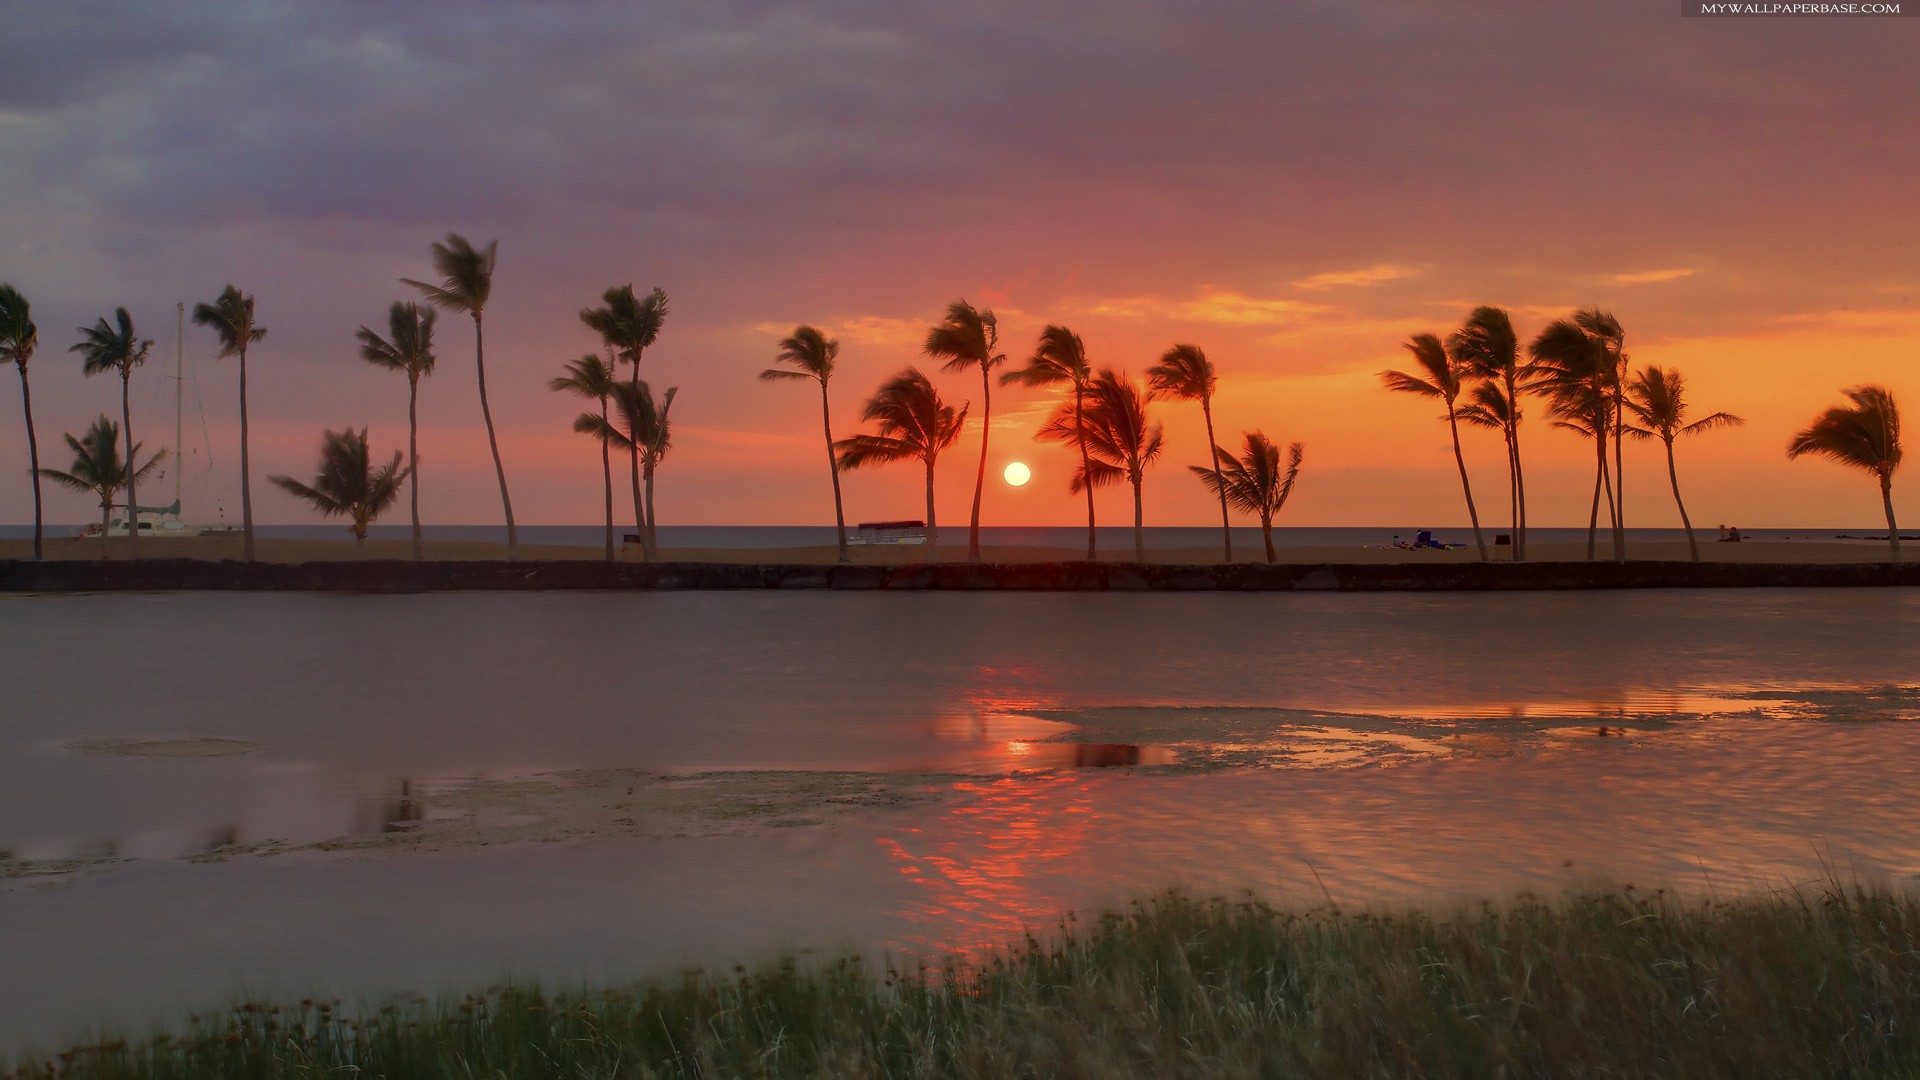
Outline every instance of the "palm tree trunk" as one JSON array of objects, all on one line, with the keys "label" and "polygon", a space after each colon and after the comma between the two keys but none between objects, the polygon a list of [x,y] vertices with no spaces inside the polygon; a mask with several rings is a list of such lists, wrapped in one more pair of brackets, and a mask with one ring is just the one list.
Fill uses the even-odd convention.
[{"label": "palm tree trunk", "polygon": [[928,546],[931,553],[931,561],[940,561],[935,510],[934,471],[934,460],[930,458],[926,463],[926,480],[927,528]]},{"label": "palm tree trunk", "polygon": [[[1084,414],[1084,384],[1076,378],[1075,387],[1075,408],[1076,436],[1083,467],[1082,477],[1090,477],[1090,460],[1086,445]],[[1095,504],[1091,482],[1085,488],[1088,518],[1087,561],[1097,561]]]},{"label": "palm tree trunk", "polygon": [[849,562],[849,555],[837,461],[834,453],[826,378],[821,378],[823,417],[823,428],[826,440],[835,506],[838,553],[838,562],[844,564]]},{"label": "palm tree trunk", "polygon": [[[1490,558],[1477,515],[1477,511],[1471,491],[1469,478],[1464,462],[1453,403],[1449,401],[1449,423],[1457,465],[1460,475],[1478,550],[1482,562],[1487,562]],[[1270,543],[1269,544],[1269,561],[1273,561]]]},{"label": "palm tree trunk", "polygon": [[35,525],[33,541],[33,556],[36,561],[43,557],[43,515],[40,476],[37,454],[37,439],[31,409],[31,399],[26,365],[22,362],[18,365],[21,382],[26,425],[29,442],[31,479],[33,487],[35,518]]},{"label": "palm tree trunk", "polygon": [[241,454],[243,533],[243,560],[251,562],[255,556],[255,537],[251,509],[250,483],[249,428],[247,401],[247,373],[245,339],[243,335],[239,356],[240,381]]},{"label": "palm tree trunk", "polygon": [[1145,564],[1142,501],[1142,481],[1136,477],[1132,483],[1134,494],[1134,534],[1136,562]]},{"label": "palm tree trunk", "polygon": [[1880,479],[1883,505],[1888,524],[1891,562],[1900,563],[1899,534],[1890,493],[1891,488],[1890,472],[1881,472]]},{"label": "palm tree trunk", "polygon": [[1603,436],[1596,436],[1597,462],[1587,537],[1586,561],[1593,562],[1596,556],[1598,510],[1600,505],[1605,467],[1606,444]]},{"label": "palm tree trunk", "polygon": [[1513,459],[1514,479],[1516,491],[1518,524],[1515,537],[1516,557],[1523,562],[1526,556],[1527,510],[1523,469],[1518,440],[1517,423],[1516,423],[1513,447]]},{"label": "palm tree trunk", "polygon": [[1220,470],[1219,451],[1215,438],[1210,409],[1210,394],[1202,394],[1202,403],[1216,492],[1218,493],[1222,516],[1224,561],[1230,565],[1233,561],[1230,521],[1225,491]]},{"label": "palm tree trunk", "polygon": [[[1272,564],[1277,562],[1276,554],[1272,536],[1272,519],[1271,514],[1263,514],[1261,521],[1267,563]],[[1484,546],[1482,552],[1483,562],[1485,558]]]},{"label": "palm tree trunk", "polygon": [[1520,513],[1517,457],[1512,433],[1510,426],[1506,433],[1506,448],[1509,460],[1509,477],[1510,517],[1512,534],[1510,538],[1510,560],[1519,561],[1523,558],[1522,539],[1520,531]]},{"label": "palm tree trunk", "polygon": [[[641,482],[639,442],[633,440],[634,432],[629,430],[630,469],[632,493],[636,523],[636,534],[640,539],[643,561],[645,558],[645,531],[646,519]],[[631,382],[636,394],[640,388],[639,368],[640,354],[637,350],[634,356],[634,368]]]},{"label": "palm tree trunk", "polygon": [[1696,538],[1682,500],[1677,481],[1677,471],[1675,467],[1672,441],[1668,439],[1665,444],[1670,481],[1675,499],[1687,536],[1692,562],[1700,562],[1700,556]]},{"label": "palm tree trunk", "polygon": [[135,474],[137,470],[134,461],[134,449],[130,418],[130,379],[131,367],[122,368],[123,398],[123,430],[127,456],[128,524],[128,556],[138,556],[138,505]]},{"label": "palm tree trunk", "polygon": [[968,561],[979,561],[981,557],[979,538],[980,517],[990,430],[990,381],[987,358],[983,358],[981,364],[983,383],[982,444],[977,473],[969,536]]},{"label": "palm tree trunk", "polygon": [[420,562],[423,558],[423,541],[419,510],[418,464],[417,449],[417,388],[418,374],[409,371],[409,468],[413,559]]},{"label": "palm tree trunk", "polygon": [[476,331],[476,369],[480,401],[502,499],[507,532],[507,554],[509,561],[517,561],[519,555],[516,526],[512,510],[506,477],[497,444],[497,439],[491,418],[484,373],[483,329],[481,312],[477,307],[472,313]]},{"label": "palm tree trunk", "polygon": [[658,561],[659,554],[653,496],[655,469],[653,462],[649,460],[644,467],[644,491],[647,519],[644,532],[646,557],[649,562]]},{"label": "palm tree trunk", "polygon": [[[610,458],[610,448],[607,440],[602,437],[603,476],[605,509],[605,560],[609,562],[615,561],[613,514],[613,495],[611,485]],[[603,430],[608,424],[608,404],[606,396],[600,398],[602,409],[602,422]]]},{"label": "palm tree trunk", "polygon": [[111,548],[107,531],[110,523],[110,513],[112,492],[108,492],[103,498],[101,507],[102,515],[102,559],[111,559]]},{"label": "palm tree trunk", "polygon": [[1624,478],[1622,458],[1622,449],[1624,433],[1623,420],[1623,398],[1617,386],[1614,392],[1614,414],[1613,418],[1615,495],[1614,532],[1614,556],[1616,561],[1626,562],[1626,546],[1624,516]]}]

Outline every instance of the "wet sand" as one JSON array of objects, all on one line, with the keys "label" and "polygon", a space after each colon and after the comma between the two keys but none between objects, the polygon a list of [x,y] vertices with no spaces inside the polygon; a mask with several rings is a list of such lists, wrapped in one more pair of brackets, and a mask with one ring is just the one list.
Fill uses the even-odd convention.
[{"label": "wet sand", "polygon": [[[1699,546],[1703,562],[1792,564],[1871,563],[1887,560],[1885,542],[1824,540],[1717,543],[1706,537]],[[256,558],[273,563],[411,558],[411,543],[404,540],[326,540],[261,538],[256,541]],[[1478,562],[1477,551],[1470,546],[1451,550],[1407,550],[1390,547],[1323,546],[1277,548],[1277,562],[1292,564],[1426,564]],[[662,548],[662,561],[758,564],[831,564],[838,560],[834,546],[776,548]],[[240,559],[243,545],[237,537],[142,540],[137,556],[143,558]],[[47,559],[128,559],[125,539],[107,542],[66,536],[47,538],[44,551]],[[982,562],[1005,564],[1071,562],[1083,560],[1084,548],[989,546],[983,549]],[[470,541],[427,541],[423,547],[428,560],[492,560],[505,558],[504,544]],[[932,553],[924,546],[875,545],[850,548],[850,562],[860,565],[896,565],[926,562]],[[523,560],[599,560],[604,549],[566,545],[521,545]],[[1687,561],[1691,556],[1685,542],[1629,543],[1628,558],[1643,561]],[[1217,548],[1148,550],[1147,562],[1170,565],[1218,564]],[[1587,559],[1585,544],[1533,544],[1527,562],[1582,562]],[[30,558],[30,540],[0,540],[0,559]],[[964,562],[965,545],[940,544],[937,562]],[[1262,550],[1236,544],[1236,562],[1265,562]],[[1604,537],[1595,552],[1599,561],[1611,560],[1611,549]],[[1102,551],[1102,561],[1117,562],[1131,558],[1124,552]],[[621,561],[639,562],[637,548],[620,552]]]}]

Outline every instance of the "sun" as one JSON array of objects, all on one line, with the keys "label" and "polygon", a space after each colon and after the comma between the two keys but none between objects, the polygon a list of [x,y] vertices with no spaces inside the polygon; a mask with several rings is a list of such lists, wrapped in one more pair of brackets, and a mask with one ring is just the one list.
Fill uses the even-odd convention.
[{"label": "sun", "polygon": [[1016,461],[1008,464],[1005,468],[1003,475],[1006,482],[1010,485],[1016,487],[1024,486],[1031,479],[1031,471],[1025,463]]}]

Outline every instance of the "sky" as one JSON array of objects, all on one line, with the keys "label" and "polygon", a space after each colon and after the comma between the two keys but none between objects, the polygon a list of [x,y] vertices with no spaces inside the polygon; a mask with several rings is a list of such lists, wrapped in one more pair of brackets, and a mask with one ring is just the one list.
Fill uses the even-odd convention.
[{"label": "sky", "polygon": [[[1174,342],[1200,344],[1218,366],[1217,439],[1232,448],[1246,429],[1305,444],[1305,466],[1282,525],[1457,526],[1467,520],[1447,434],[1434,403],[1382,391],[1377,373],[1405,365],[1408,335],[1452,330],[1477,303],[1506,307],[1524,338],[1579,306],[1613,311],[1634,363],[1680,367],[1696,410],[1736,412],[1748,424],[1682,442],[1679,475],[1696,525],[1870,527],[1883,521],[1872,478],[1820,460],[1786,461],[1786,440],[1849,386],[1875,381],[1920,404],[1919,18],[1684,19],[1672,0],[1260,2],[677,2],[0,0],[0,275],[31,300],[42,344],[30,368],[43,465],[67,465],[62,435],[120,407],[114,378],[81,376],[75,329],[124,305],[156,347],[133,383],[135,433],[149,448],[172,443],[176,304],[209,301],[230,281],[254,296],[267,336],[248,356],[255,520],[306,524],[314,514],[265,478],[314,473],[323,429],[366,426],[381,454],[406,444],[406,379],[359,360],[353,336],[432,272],[428,246],[453,231],[500,249],[486,329],[489,396],[519,522],[594,523],[602,512],[598,449],[569,428],[581,402],[547,391],[546,380],[599,343],[576,315],[614,284],[667,290],[671,313],[641,375],[679,390],[656,498],[660,524],[831,524],[832,505],[815,391],[755,378],[796,323],[818,324],[843,346],[831,389],[836,435],[857,432],[862,401],[905,366],[936,369],[919,344],[953,299],[993,308],[1015,367],[1048,322],[1080,332],[1096,364],[1139,376]],[[430,525],[500,521],[475,384],[471,321],[447,313],[421,403],[421,516]],[[238,372],[205,329],[187,326],[187,518],[238,520]],[[1084,505],[1068,493],[1069,453],[1031,438],[1052,405],[1048,391],[993,388],[989,476],[1018,459],[1035,472],[1024,489],[989,480],[986,524],[1075,524]],[[1589,445],[1548,425],[1535,402],[1522,425],[1531,522],[1584,525],[1592,486]],[[1156,400],[1168,450],[1144,482],[1148,525],[1206,525],[1219,511],[1186,467],[1208,458],[1197,405]],[[938,471],[941,523],[964,522],[979,452],[982,387],[977,372],[936,375],[942,394],[975,418]],[[845,477],[848,521],[921,516],[921,474],[900,464]],[[32,520],[16,378],[5,375],[0,414],[0,523]],[[1628,523],[1677,527],[1664,459],[1655,443],[1627,448]],[[1469,432],[1464,446],[1484,521],[1507,516],[1499,435]],[[97,513],[86,497],[48,489],[50,522],[79,524]],[[1895,477],[1896,508],[1920,523],[1920,485]],[[1130,492],[1102,492],[1103,521],[1128,521]]]}]

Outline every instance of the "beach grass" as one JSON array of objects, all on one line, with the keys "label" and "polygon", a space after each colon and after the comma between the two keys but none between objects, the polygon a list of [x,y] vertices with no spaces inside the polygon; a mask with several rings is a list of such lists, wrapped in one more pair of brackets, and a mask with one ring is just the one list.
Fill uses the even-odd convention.
[{"label": "beach grass", "polygon": [[897,969],[848,956],[824,963],[790,959],[749,970],[691,972],[624,990],[552,994],[525,987],[498,988],[460,999],[413,999],[349,1013],[334,1003],[248,1004],[145,1042],[109,1041],[14,1065],[13,1077],[594,1077],[845,1076],[849,1077],[1630,1076],[1920,1076],[1920,895],[1870,886],[1830,886],[1717,900],[1618,888],[1441,910],[1280,910],[1261,903],[1166,894],[1093,919],[1075,920],[984,958]]}]

